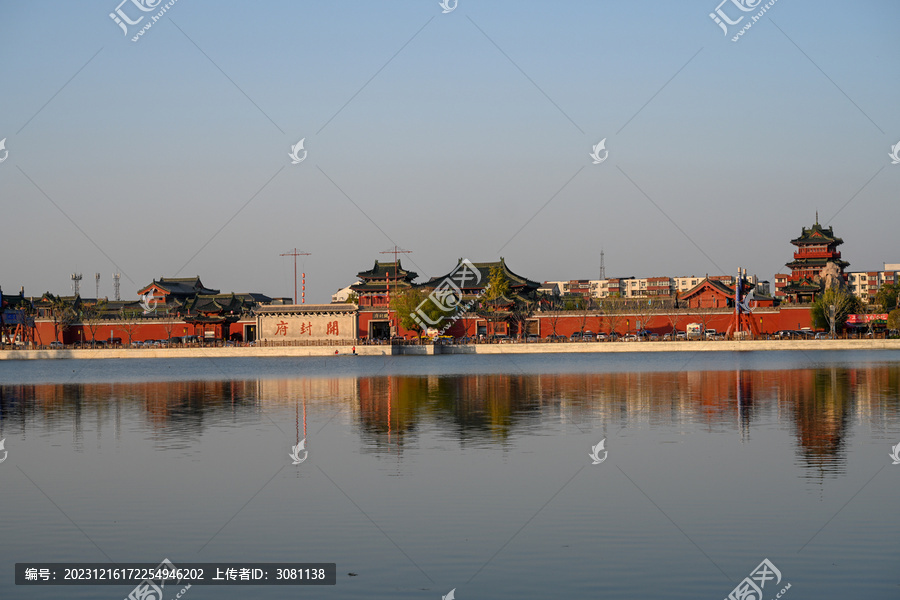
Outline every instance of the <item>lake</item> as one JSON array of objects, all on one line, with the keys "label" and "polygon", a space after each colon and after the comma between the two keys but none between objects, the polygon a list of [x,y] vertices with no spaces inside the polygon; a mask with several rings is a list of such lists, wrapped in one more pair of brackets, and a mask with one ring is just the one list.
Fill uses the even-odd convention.
[{"label": "lake", "polygon": [[[191,586],[183,599],[293,598],[440,599],[454,589],[455,599],[727,598],[737,586],[762,585],[762,598],[809,598],[900,599],[900,468],[889,456],[900,440],[900,352],[821,352],[667,353],[616,355],[488,355],[234,359],[0,361],[0,439],[5,439],[6,460],[0,463],[0,599],[123,599],[135,586],[15,586],[13,564],[27,562],[297,562],[337,563],[335,586]],[[304,439],[307,458],[297,465],[289,454]],[[166,586],[166,600],[182,588]]]}]

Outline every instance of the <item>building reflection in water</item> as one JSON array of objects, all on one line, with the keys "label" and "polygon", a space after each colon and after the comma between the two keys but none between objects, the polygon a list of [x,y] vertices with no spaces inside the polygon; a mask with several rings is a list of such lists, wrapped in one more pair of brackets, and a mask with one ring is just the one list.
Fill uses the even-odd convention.
[{"label": "building reflection in water", "polygon": [[328,411],[339,421],[357,427],[367,451],[402,453],[404,447],[415,442],[423,424],[466,444],[505,444],[512,434],[525,434],[551,422],[585,429],[601,421],[607,428],[702,426],[711,431],[735,431],[744,441],[752,438],[754,426],[774,420],[792,426],[796,437],[797,456],[812,477],[842,474],[846,464],[845,447],[848,430],[856,423],[880,431],[899,416],[900,368],[874,364],[863,368],[830,368],[783,371],[704,371],[568,374],[508,374],[440,376],[403,376],[127,383],[0,385],[0,436],[37,430],[71,430],[75,449],[81,448],[85,429],[100,432],[100,424],[112,424],[117,438],[136,419],[142,420],[160,440],[189,447],[212,422],[232,421],[236,426],[253,419],[293,417],[297,442],[307,437],[307,410]]}]

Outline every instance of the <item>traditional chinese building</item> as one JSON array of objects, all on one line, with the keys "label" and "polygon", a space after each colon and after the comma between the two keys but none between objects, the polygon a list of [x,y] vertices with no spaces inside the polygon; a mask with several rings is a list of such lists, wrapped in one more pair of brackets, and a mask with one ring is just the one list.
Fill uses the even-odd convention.
[{"label": "traditional chinese building", "polygon": [[[735,296],[734,278],[729,276],[730,284],[726,284],[722,276],[711,276],[704,279],[692,289],[679,296],[678,306],[685,308],[703,309],[708,308],[733,308]],[[774,299],[761,291],[754,291],[751,303],[752,308],[774,306]],[[744,285],[742,292],[742,299],[756,286],[749,282]]]},{"label": "traditional chinese building", "polygon": [[389,302],[389,292],[395,293],[411,288],[414,280],[418,277],[417,273],[403,269],[399,259],[395,262],[381,262],[376,260],[373,268],[366,271],[359,272],[356,277],[362,281],[350,286],[351,291],[357,294],[359,308],[372,307],[387,309]]},{"label": "traditional chinese building", "polygon": [[843,270],[850,264],[841,259],[841,253],[836,249],[843,243],[842,239],[834,236],[832,227],[823,228],[816,217],[816,223],[810,228],[802,228],[801,236],[790,241],[796,248],[793,261],[785,264],[791,269],[790,277],[785,285],[779,288],[786,301],[793,303],[812,303],[823,288],[824,271],[828,266],[840,279],[844,277]]},{"label": "traditional chinese building", "polygon": [[206,288],[197,276],[191,278],[161,278],[138,290],[138,294],[150,305],[158,305],[176,312],[189,301],[199,294],[208,295],[218,295],[221,290]]}]

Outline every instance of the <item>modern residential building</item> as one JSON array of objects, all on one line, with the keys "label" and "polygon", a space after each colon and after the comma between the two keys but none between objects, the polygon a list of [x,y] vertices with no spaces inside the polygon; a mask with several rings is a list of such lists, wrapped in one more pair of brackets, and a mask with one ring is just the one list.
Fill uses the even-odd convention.
[{"label": "modern residential building", "polygon": [[886,284],[896,284],[900,283],[900,263],[884,263],[884,269],[880,271],[862,272],[850,272],[846,273],[849,289],[859,298],[864,302],[869,304],[874,303],[876,295],[881,287]]}]

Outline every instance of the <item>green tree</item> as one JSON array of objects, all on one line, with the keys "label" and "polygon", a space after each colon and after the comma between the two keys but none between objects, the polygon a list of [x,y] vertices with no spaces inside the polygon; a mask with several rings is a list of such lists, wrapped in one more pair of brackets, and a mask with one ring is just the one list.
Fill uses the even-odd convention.
[{"label": "green tree", "polygon": [[888,315],[887,324],[888,329],[895,329],[900,330],[900,308],[892,310]]},{"label": "green tree", "polygon": [[814,328],[831,331],[830,314],[831,306],[835,307],[834,329],[835,333],[843,329],[849,315],[861,310],[860,300],[846,289],[828,288],[818,295],[811,308],[811,316]]},{"label": "green tree", "polygon": [[891,311],[900,307],[900,284],[883,284],[875,296],[875,301],[881,308],[885,312]]},{"label": "green tree", "polygon": [[423,312],[426,318],[418,317],[425,323],[426,327],[433,327],[438,329],[446,323],[446,318],[452,317],[454,313],[442,311],[434,302],[429,300],[427,295],[422,290],[412,288],[392,293],[389,307],[397,316],[400,326],[409,331],[421,330],[423,328],[413,316],[419,309]]},{"label": "green tree", "polygon": [[488,288],[482,297],[486,301],[493,301],[506,296],[509,292],[509,282],[503,270],[499,267],[495,266],[490,269]]},{"label": "green tree", "polygon": [[[499,267],[492,267],[489,274],[488,283],[480,300],[476,313],[487,320],[491,324],[505,321],[511,316],[507,308],[503,306],[504,298],[506,298],[510,291],[509,282],[503,270]],[[493,336],[495,329],[492,325],[488,334]]]}]

